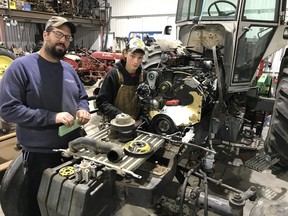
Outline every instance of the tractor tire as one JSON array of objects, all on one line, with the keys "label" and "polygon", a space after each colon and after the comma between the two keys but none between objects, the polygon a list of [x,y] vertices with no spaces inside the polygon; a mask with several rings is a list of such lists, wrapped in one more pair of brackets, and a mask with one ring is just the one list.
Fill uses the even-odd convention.
[{"label": "tractor tire", "polygon": [[16,57],[13,53],[5,49],[0,48],[0,79],[1,79],[4,73],[8,67],[13,61]]},{"label": "tractor tire", "polygon": [[273,111],[271,118],[270,126],[265,142],[265,152],[272,156],[274,156],[280,159],[279,164],[284,167],[288,167],[288,155],[287,151],[288,145],[288,130],[287,132],[288,124],[288,55],[282,59],[282,60],[278,78],[278,83],[275,96],[275,101]]},{"label": "tractor tire", "polygon": [[24,216],[27,209],[28,204],[26,199],[29,195],[29,193],[26,189],[26,177],[24,173],[23,166],[23,157],[21,151],[11,163],[5,172],[0,187],[0,199],[2,210],[5,216]]},{"label": "tractor tire", "polygon": [[102,79],[98,79],[96,85],[96,87],[93,91],[93,95],[94,95],[96,99],[94,100],[93,101],[93,106],[95,110],[97,109],[97,105],[96,102],[98,94],[101,88],[104,81],[104,78],[100,78]]},{"label": "tractor tire", "polygon": [[96,82],[96,80],[95,79],[90,77],[85,74],[79,74],[80,79],[83,84],[87,86],[93,86]]},{"label": "tractor tire", "polygon": [[153,68],[158,68],[161,63],[162,57],[162,52],[160,46],[157,44],[154,45],[148,48],[148,52],[146,52],[145,57],[142,63],[142,68],[145,70]]}]

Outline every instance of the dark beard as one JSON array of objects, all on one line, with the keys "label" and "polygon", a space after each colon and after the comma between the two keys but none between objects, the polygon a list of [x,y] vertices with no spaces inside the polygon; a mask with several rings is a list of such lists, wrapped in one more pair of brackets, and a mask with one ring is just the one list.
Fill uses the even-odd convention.
[{"label": "dark beard", "polygon": [[[67,51],[67,47],[66,49],[65,45],[60,44],[56,44],[55,46],[50,47],[46,47],[46,49],[47,53],[51,54],[54,57],[61,59],[64,57]],[[65,50],[57,50],[56,47],[58,45],[62,45],[64,49]]]}]

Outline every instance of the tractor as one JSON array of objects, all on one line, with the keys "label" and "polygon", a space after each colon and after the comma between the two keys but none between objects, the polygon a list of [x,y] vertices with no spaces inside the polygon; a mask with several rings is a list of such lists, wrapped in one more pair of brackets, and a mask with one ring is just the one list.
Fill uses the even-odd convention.
[{"label": "tractor", "polygon": [[[3,48],[0,48],[0,81],[1,83],[1,79],[5,71],[8,67],[13,61],[16,57],[12,52]],[[0,135],[6,134],[10,131],[10,127],[11,128],[7,122],[4,122],[0,117]]]},{"label": "tractor", "polygon": [[[229,143],[239,141],[239,135],[255,133],[259,136],[262,132],[265,115],[272,113],[271,126],[265,144],[265,152],[258,157],[247,162],[247,166],[254,164],[252,168],[260,171],[277,163],[287,167],[288,155],[285,150],[287,146],[287,133],[285,129],[287,124],[287,91],[285,87],[287,60],[287,51],[283,57],[279,73],[277,90],[275,98],[263,97],[263,90],[259,84],[261,80],[257,79],[257,69],[262,60],[280,49],[284,49],[287,44],[288,30],[285,20],[286,1],[269,1],[269,3],[256,3],[250,0],[242,1],[233,0],[227,1],[217,1],[211,0],[205,1],[179,0],[176,19],[179,41],[174,43],[164,40],[158,40],[154,48],[149,47],[148,56],[143,68],[148,70],[147,78],[149,89],[144,84],[140,90],[147,111],[144,115],[155,133],[167,134],[174,133],[187,127],[193,125],[195,137],[200,137],[198,142],[215,138]],[[168,101],[177,99],[178,106],[165,105]],[[254,142],[250,140],[249,143],[255,148]],[[205,129],[207,122],[209,126]]]},{"label": "tractor", "polygon": [[0,81],[4,73],[7,68],[12,62],[16,57],[13,53],[8,50],[4,49],[5,48],[0,48]]},{"label": "tractor", "polygon": [[77,54],[66,54],[64,58],[64,61],[69,62],[67,63],[71,64],[78,74],[83,84],[87,86],[92,86],[96,83],[98,79],[102,79],[111,68],[113,67],[114,63],[122,58],[122,56],[120,53],[100,52],[94,52],[90,53],[84,50],[80,50]]}]

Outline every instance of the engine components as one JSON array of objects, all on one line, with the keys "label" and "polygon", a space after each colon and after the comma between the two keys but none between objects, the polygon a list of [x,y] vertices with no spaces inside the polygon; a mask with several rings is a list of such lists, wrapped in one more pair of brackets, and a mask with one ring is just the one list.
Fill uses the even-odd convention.
[{"label": "engine components", "polygon": [[79,182],[82,180],[84,180],[86,182],[87,182],[92,178],[96,178],[97,176],[97,165],[92,161],[82,160],[80,164],[74,164],[73,169],[74,167],[75,173],[75,181]]},{"label": "engine components", "polygon": [[171,134],[175,132],[176,131],[176,127],[173,121],[169,116],[170,115],[160,114],[162,113],[155,115],[152,120],[151,124],[153,128],[157,134]]},{"label": "engine components", "polygon": [[117,139],[121,142],[127,142],[135,138],[136,136],[136,132],[135,121],[131,116],[127,114],[121,113],[122,114],[118,114],[115,118],[111,120],[111,129],[108,137],[112,139]]},{"label": "engine components", "polygon": [[153,90],[155,90],[156,86],[157,76],[158,78],[158,73],[155,71],[149,71],[147,75],[147,80],[149,87]]},{"label": "engine components", "polygon": [[[93,162],[82,160],[79,165],[79,160],[73,160],[65,163],[60,166],[53,169],[48,169],[44,171],[43,176],[38,193],[38,201],[40,210],[42,216],[63,215],[71,216],[74,215],[84,215],[88,216],[97,215],[100,211],[104,215],[110,215],[116,205],[113,199],[113,182],[109,180],[115,179],[115,171],[111,170],[106,170],[104,174],[103,166],[94,166]],[[60,170],[66,169],[66,166],[73,167],[75,171],[74,174],[68,177],[59,175]]]},{"label": "engine components", "polygon": [[[159,199],[168,183],[173,177],[175,167],[172,162],[169,166],[157,165],[157,171],[153,165],[151,169],[146,169],[145,172],[151,172],[155,177],[147,179],[147,175],[137,171],[140,167],[145,165],[147,160],[153,154],[147,154],[159,150],[164,144],[164,139],[159,137],[155,137],[138,132],[136,139],[129,142],[130,147],[134,147],[138,146],[142,154],[137,156],[130,154],[122,157],[120,161],[114,162],[110,159],[107,160],[106,153],[112,151],[114,146],[120,146],[123,153],[124,144],[115,139],[108,138],[109,132],[113,126],[111,125],[107,128],[94,134],[94,139],[86,137],[78,138],[69,143],[69,149],[61,151],[68,156],[72,156],[75,158],[57,167],[45,170],[41,183],[38,195],[40,209],[43,216],[53,215],[83,215],[87,216],[100,215],[111,215],[120,199],[128,203],[148,207],[154,205],[155,201]],[[122,116],[119,123],[123,121],[127,123],[126,125],[131,125],[131,121]],[[177,149],[170,154],[172,155],[177,154]],[[129,196],[123,196],[127,192]],[[102,141],[109,139],[109,142]]]},{"label": "engine components", "polygon": [[228,200],[213,195],[209,195],[206,197],[205,193],[200,191],[198,187],[194,188],[188,186],[186,190],[185,196],[185,200],[187,200],[187,205],[188,203],[189,208],[196,212],[199,210],[200,206],[204,206],[205,200],[206,198],[209,204],[209,211],[211,211],[220,215],[235,216],[242,216],[243,214],[243,210],[245,203],[245,199],[249,198],[255,194],[255,192],[248,197],[243,198],[240,194],[236,193]]},{"label": "engine components", "polygon": [[[126,157],[124,154],[125,143],[120,142],[117,137],[113,138],[109,137],[110,133],[112,129],[112,125],[107,128],[96,133],[94,138],[85,137],[81,137],[69,142],[69,149],[59,149],[54,151],[61,151],[63,156],[67,157],[82,158],[93,162],[99,164],[101,164],[114,170],[120,173],[124,173],[129,174],[137,178],[141,178],[141,175],[136,174],[132,171],[139,167],[145,160],[151,156],[150,152],[157,151],[163,144],[165,140],[161,137],[156,137],[140,132],[136,133],[137,137],[131,141],[132,145],[129,147],[134,147],[138,146],[140,150],[138,156],[142,157],[132,157],[137,155],[128,154]],[[108,142],[104,140],[110,140]],[[140,154],[141,149],[142,151],[141,155]]]},{"label": "engine components", "polygon": [[150,96],[151,92],[149,86],[145,83],[141,83],[137,88],[137,94],[141,100],[146,99]]},{"label": "engine components", "polygon": [[[207,65],[211,65],[211,60],[208,60],[200,56],[192,56],[187,53],[185,54],[177,50],[179,49],[183,51],[183,46],[181,46],[175,49],[176,50],[165,53],[173,59],[173,65],[165,66],[162,68],[149,68],[147,74],[146,86],[140,88],[142,95],[139,96],[145,99],[141,101],[144,108],[144,116],[152,122],[148,122],[151,124],[155,132],[161,134],[167,134],[172,133],[186,126],[190,126],[195,125],[200,122],[203,114],[206,115],[214,105],[216,92],[215,85],[216,77],[215,73],[211,70],[211,66],[207,71]],[[192,61],[196,62],[193,66],[187,64]],[[190,62],[186,60],[190,58]],[[163,114],[160,116],[156,116],[159,114]],[[200,66],[205,66],[204,69]]]},{"label": "engine components", "polygon": [[74,174],[74,172],[75,172],[73,167],[71,166],[66,166],[68,167],[63,167],[63,168],[59,170],[59,175],[63,176],[64,177],[68,177]]},{"label": "engine components", "polygon": [[148,143],[144,141],[140,140],[134,140],[132,141],[131,141],[126,144],[125,143],[124,149],[125,151],[128,155],[137,156],[148,154],[152,152],[153,151],[153,147]]},{"label": "engine components", "polygon": [[68,157],[74,155],[75,155],[81,150],[84,148],[89,150],[95,153],[106,153],[107,155],[108,160],[112,162],[117,162],[122,159],[123,155],[124,155],[123,150],[123,148],[115,143],[108,142],[100,140],[98,140],[86,137],[81,137],[69,142],[69,149],[61,153],[65,156]]}]

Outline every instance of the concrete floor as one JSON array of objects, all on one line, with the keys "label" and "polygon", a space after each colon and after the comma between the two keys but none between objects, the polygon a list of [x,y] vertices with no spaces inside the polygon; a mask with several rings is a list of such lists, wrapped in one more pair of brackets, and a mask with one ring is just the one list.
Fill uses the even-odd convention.
[{"label": "concrete floor", "polygon": [[[282,201],[288,204],[288,196],[287,192],[288,186],[288,172],[285,170],[281,170],[276,173],[270,169],[262,172],[257,172],[248,168],[244,166],[241,160],[236,157],[233,161],[229,161],[222,179],[223,179],[223,183],[230,185],[238,189],[245,191],[251,186],[255,186],[257,190],[258,199],[265,199],[278,202]],[[135,207],[128,205],[124,205],[114,216],[132,216],[137,215],[141,216],[152,215],[156,215],[151,211],[146,209]],[[90,122],[84,127],[89,137],[98,130],[97,126],[99,121],[99,117],[94,113]],[[244,209],[244,216],[250,215],[251,210],[257,201],[251,201],[247,200]],[[225,167],[221,162],[216,165],[216,173],[218,170],[218,177]],[[95,87],[95,86],[91,87],[85,87],[90,96]],[[286,213],[265,214],[268,215],[288,215],[286,208]],[[177,206],[171,213],[170,215],[177,215]],[[216,193],[217,195],[217,190],[213,190],[214,186],[211,186],[210,191],[212,193]],[[4,215],[0,207],[0,216]],[[200,211],[198,215],[204,215],[203,211]],[[91,109],[94,109],[92,103],[90,103]],[[224,193],[220,192],[219,195],[223,196]],[[259,145],[261,149],[264,145]],[[257,214],[260,215],[266,215],[264,214]],[[211,213],[210,215],[216,215]],[[170,214],[165,214],[167,216]],[[264,131],[264,133],[268,131]],[[1,142],[0,145],[1,148]]]}]

